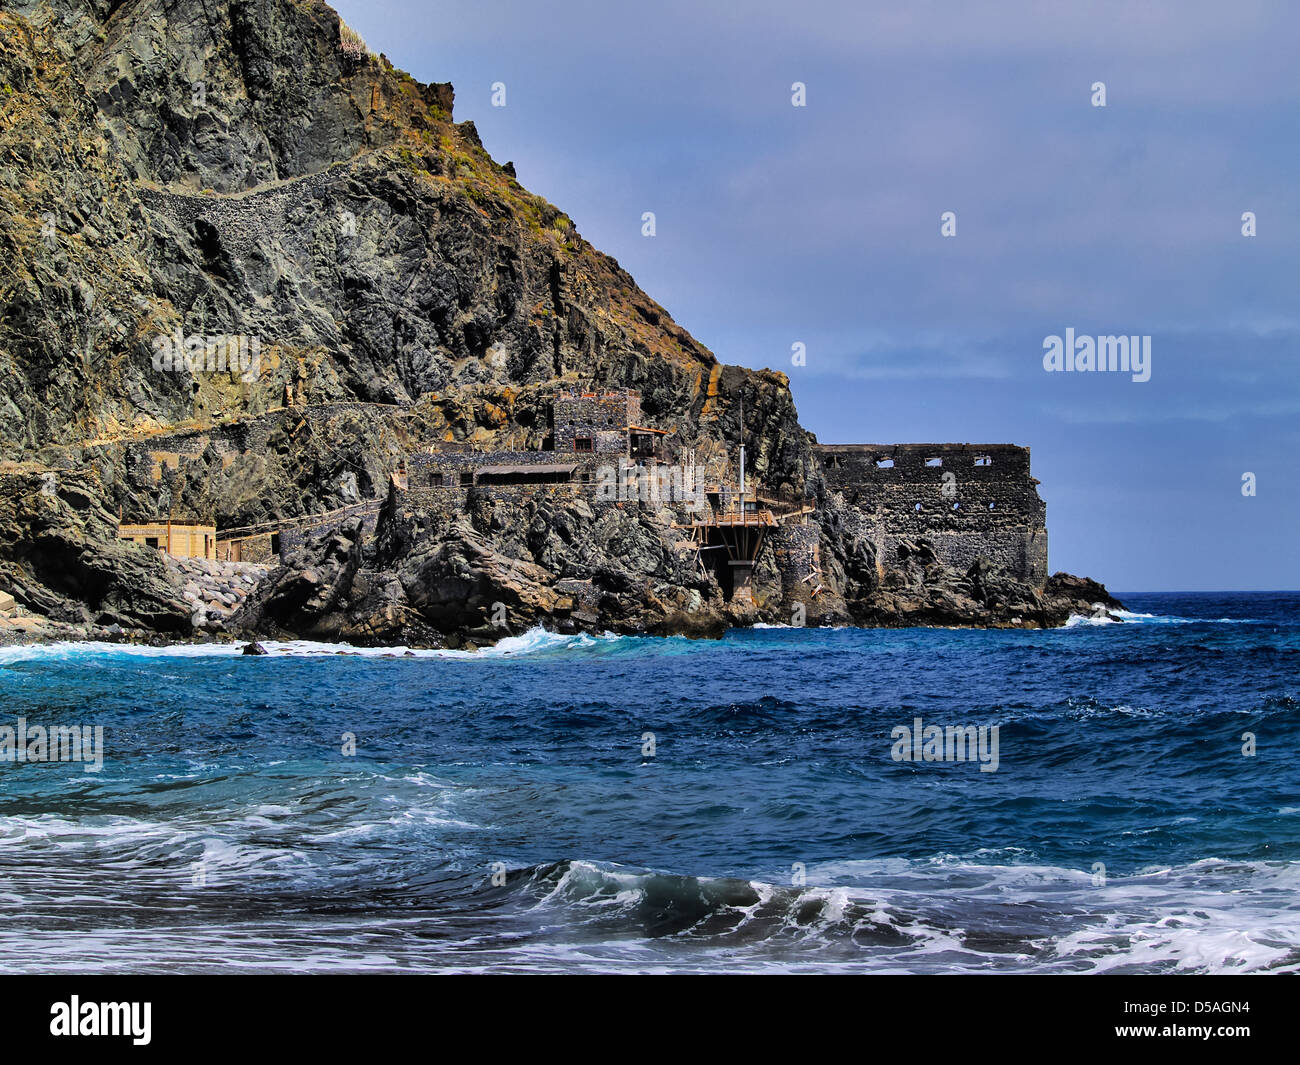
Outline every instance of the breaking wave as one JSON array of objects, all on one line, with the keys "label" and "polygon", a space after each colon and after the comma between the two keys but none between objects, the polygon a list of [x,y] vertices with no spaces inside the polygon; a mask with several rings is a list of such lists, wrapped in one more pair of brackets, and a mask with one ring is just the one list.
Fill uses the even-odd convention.
[{"label": "breaking wave", "polygon": [[[1099,880],[1097,874],[1048,866],[974,864],[950,855],[927,860],[835,863],[808,869],[806,887],[745,879],[695,877],[626,869],[577,860],[529,868],[512,874],[509,890],[538,913],[558,912],[598,939],[622,935],[653,943],[662,964],[688,964],[697,947],[726,958],[729,965],[760,969],[799,968],[803,964],[913,972],[939,971],[1182,972],[1300,972],[1300,903],[1277,904],[1300,889],[1300,862],[1235,863],[1210,859],[1179,867]],[[1245,888],[1261,897],[1243,909],[1232,894]],[[684,947],[685,958],[675,959],[673,947]]]},{"label": "breaking wave", "polygon": [[[285,641],[257,640],[271,657],[296,657],[347,656],[366,658],[388,658],[401,657],[468,660],[522,656],[594,648],[615,641],[634,638],[609,633],[566,635],[535,627],[523,633],[505,637],[495,644],[475,650],[409,648],[404,645],[365,647],[342,643],[301,640]],[[77,642],[61,641],[0,647],[0,666],[36,658],[63,659],[96,655],[127,655],[142,658],[184,658],[241,657],[247,640],[235,642],[188,643],[154,646],[96,641]]]}]

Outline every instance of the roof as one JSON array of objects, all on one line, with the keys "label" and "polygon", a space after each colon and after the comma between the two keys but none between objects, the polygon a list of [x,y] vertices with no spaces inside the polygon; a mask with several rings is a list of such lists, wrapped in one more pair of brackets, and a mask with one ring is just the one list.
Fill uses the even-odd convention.
[{"label": "roof", "polygon": [[188,531],[195,532],[216,533],[215,524],[207,524],[184,522],[168,522],[164,520],[132,523],[120,522],[118,528],[119,536],[146,535],[152,535],[156,532],[166,533],[169,529],[173,534],[183,533]]},{"label": "roof", "polygon": [[669,431],[665,430],[633,425],[627,427],[629,432],[652,433],[662,435],[669,435]]},{"label": "roof", "polygon": [[487,466],[479,468],[476,472],[480,475],[484,474],[505,475],[536,473],[557,473],[572,474],[577,468],[576,464],[563,465],[559,464],[551,464],[549,465],[517,465]]}]

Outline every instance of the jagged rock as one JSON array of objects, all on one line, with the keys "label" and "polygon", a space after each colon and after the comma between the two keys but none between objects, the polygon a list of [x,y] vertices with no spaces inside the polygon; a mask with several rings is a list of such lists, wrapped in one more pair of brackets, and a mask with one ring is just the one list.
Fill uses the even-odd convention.
[{"label": "jagged rock", "polygon": [[1051,616],[1055,624],[1062,624],[1070,615],[1087,616],[1097,616],[1098,609],[1104,610],[1111,620],[1122,620],[1109,611],[1123,609],[1123,604],[1111,595],[1102,584],[1091,579],[1059,572],[1049,577],[1042,597],[1051,604]]},{"label": "jagged rock", "polygon": [[[363,565],[357,548],[358,526],[310,540],[288,558],[282,571],[260,587],[231,619],[231,628],[270,634],[284,632],[370,644],[401,642],[461,646],[491,642],[541,622],[562,631],[601,631],[719,635],[733,618],[724,607],[717,586],[686,564],[648,512],[575,500],[576,507],[556,506],[539,537],[526,515],[532,504],[508,504],[481,498],[474,513],[455,517],[430,530],[431,515],[389,513],[381,527],[376,557]],[[594,560],[586,571],[556,579],[556,567],[574,570],[583,556]],[[574,509],[591,516],[591,521],[570,521]]]},{"label": "jagged rock", "polygon": [[231,631],[251,631],[267,633],[289,632],[316,638],[337,639],[344,620],[337,609],[346,595],[360,563],[360,522],[353,520],[337,532],[328,532],[311,539],[266,581],[263,594],[246,600],[230,619]]}]

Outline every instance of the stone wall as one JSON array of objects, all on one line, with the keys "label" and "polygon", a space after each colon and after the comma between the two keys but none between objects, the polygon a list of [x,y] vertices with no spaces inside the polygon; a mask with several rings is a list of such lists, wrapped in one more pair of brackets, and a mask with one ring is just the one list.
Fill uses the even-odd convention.
[{"label": "stone wall", "polygon": [[787,524],[778,526],[767,535],[766,540],[771,549],[773,562],[779,579],[782,612],[789,616],[796,604],[802,604],[808,614],[813,594],[820,586],[820,526],[811,524]]},{"label": "stone wall", "polygon": [[265,253],[268,231],[283,233],[288,229],[287,216],[290,211],[301,212],[304,205],[320,204],[321,218],[326,224],[339,225],[338,215],[327,212],[324,199],[318,191],[337,186],[346,178],[336,170],[326,170],[319,173],[306,175],[273,187],[234,196],[207,196],[141,188],[138,192],[146,206],[153,212],[167,217],[183,231],[214,231],[220,234],[221,244],[234,257],[245,259]]},{"label": "stone wall", "polygon": [[567,500],[583,498],[592,506],[634,507],[645,505],[657,510],[667,509],[676,521],[688,523],[694,514],[683,492],[665,492],[659,499],[629,491],[624,499],[618,496],[616,487],[610,489],[615,498],[600,498],[596,484],[574,481],[564,483],[504,484],[437,487],[412,485],[397,492],[398,507],[434,510],[446,515],[467,512],[470,491],[481,497],[506,503],[526,503],[542,500]]},{"label": "stone wall", "polygon": [[313,431],[323,428],[326,421],[339,416],[373,416],[378,409],[386,413],[401,412],[404,408],[398,405],[354,402],[340,402],[304,408],[281,408],[226,423],[220,423],[201,429],[188,429],[151,435],[125,444],[125,462],[129,474],[157,481],[162,480],[164,468],[176,471],[185,463],[201,459],[210,450],[223,458],[223,468],[241,457],[265,455],[277,430],[290,430],[302,420]]},{"label": "stone wall", "polygon": [[614,392],[594,393],[562,392],[556,395],[553,408],[554,430],[554,451],[558,453],[575,453],[575,439],[583,438],[591,440],[594,451],[600,453],[627,452],[627,426],[641,423],[640,393],[630,390]]},{"label": "stone wall", "polygon": [[201,430],[184,430],[174,433],[160,434],[126,445],[126,462],[129,473],[156,481],[162,480],[163,469],[178,470],[182,462],[198,460],[211,447],[215,453],[231,460],[245,453],[264,453],[272,434],[284,417],[279,411]]},{"label": "stone wall", "polygon": [[[441,447],[432,452],[419,452],[406,457],[406,474],[410,488],[464,487],[476,481],[482,468],[496,466],[523,467],[538,467],[555,465],[576,466],[573,476],[574,481],[592,480],[599,466],[615,464],[609,454],[568,453],[563,454],[547,451],[485,451],[451,450]],[[527,474],[521,474],[521,480],[527,479]]]},{"label": "stone wall", "polygon": [[216,560],[248,563],[271,564],[278,562],[278,557],[280,534],[276,532],[266,532],[249,536],[221,539],[217,541],[215,556]]},{"label": "stone wall", "polygon": [[878,566],[883,570],[896,560],[908,541],[929,540],[941,561],[963,570],[982,554],[1020,579],[1039,585],[1048,577],[1046,508],[1036,489],[1039,482],[1030,475],[1030,449],[1011,445],[940,444],[850,445],[819,445],[815,450],[829,488],[843,495],[845,503],[856,510],[878,551]]}]

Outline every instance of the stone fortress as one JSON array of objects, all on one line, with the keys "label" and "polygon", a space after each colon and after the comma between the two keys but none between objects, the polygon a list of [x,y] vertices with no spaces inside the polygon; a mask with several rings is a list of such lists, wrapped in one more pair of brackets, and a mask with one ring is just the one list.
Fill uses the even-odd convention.
[{"label": "stone fortress", "polygon": [[1030,474],[1030,449],[1008,444],[947,444],[862,444],[820,445],[815,449],[828,487],[843,494],[845,503],[856,511],[873,541],[882,565],[905,556],[919,540],[927,540],[939,561],[963,571],[982,555],[1017,579],[1040,587],[1048,578],[1046,505],[1035,489],[1040,482]]}]

